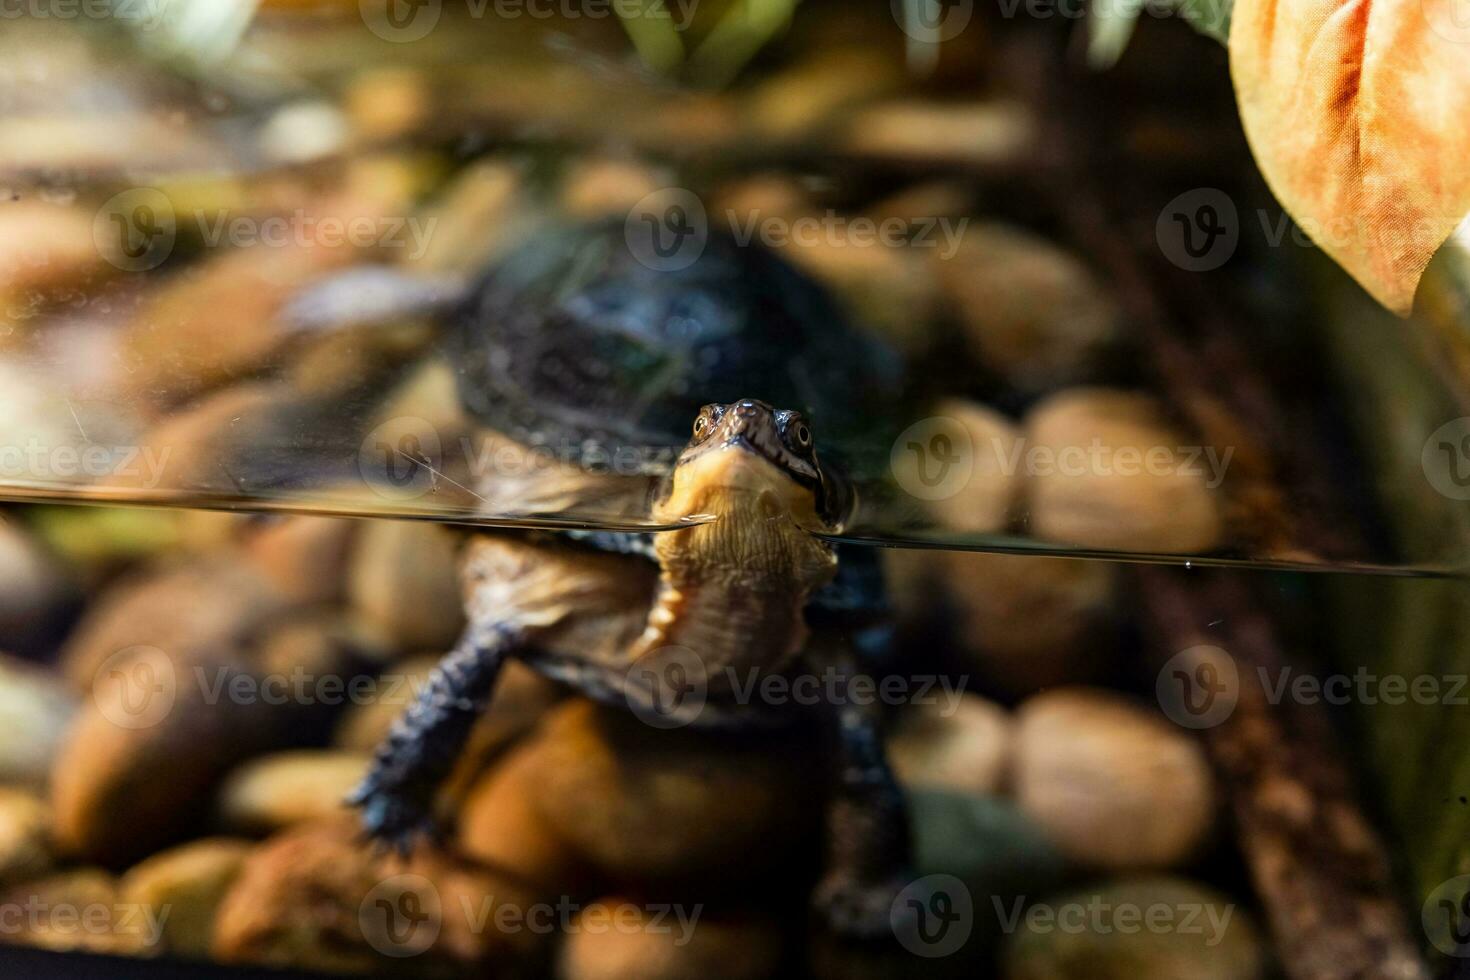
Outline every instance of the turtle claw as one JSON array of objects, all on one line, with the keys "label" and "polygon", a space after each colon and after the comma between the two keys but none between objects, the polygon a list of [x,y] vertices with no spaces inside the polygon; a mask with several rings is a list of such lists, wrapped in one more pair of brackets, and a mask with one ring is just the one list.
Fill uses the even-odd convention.
[{"label": "turtle claw", "polygon": [[893,936],[898,925],[894,921],[896,899],[909,882],[902,877],[878,880],[867,880],[844,871],[827,875],[819,884],[813,896],[813,906],[832,931],[844,937],[870,940]]},{"label": "turtle claw", "polygon": [[359,809],[364,838],[373,843],[377,849],[390,851],[402,858],[408,858],[421,842],[434,842],[438,836],[430,808],[405,795],[386,790],[368,781],[356,788],[346,799],[346,803]]}]

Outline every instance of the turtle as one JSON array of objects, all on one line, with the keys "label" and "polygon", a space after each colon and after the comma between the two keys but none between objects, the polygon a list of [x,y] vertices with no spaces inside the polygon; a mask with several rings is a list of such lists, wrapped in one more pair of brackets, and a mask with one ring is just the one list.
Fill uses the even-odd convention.
[{"label": "turtle", "polygon": [[[729,667],[781,672],[823,656],[821,668],[847,678],[881,667],[892,634],[875,549],[832,543],[858,510],[849,473],[895,413],[901,364],[889,348],[851,323],[823,288],[765,247],[710,228],[691,262],[671,265],[654,262],[631,240],[628,223],[617,218],[545,227],[468,282],[412,279],[379,267],[338,276],[293,304],[291,316],[303,327],[421,313],[443,325],[441,353],[456,375],[460,403],[477,423],[516,442],[567,447],[567,466],[547,475],[552,487],[514,488],[574,513],[607,485],[581,480],[577,468],[593,459],[634,458],[630,494],[651,526],[681,528],[662,532],[565,529],[555,534],[497,527],[472,534],[462,557],[469,626],[376,754],[371,771],[351,797],[370,837],[403,849],[430,827],[430,801],[510,656],[594,699],[688,723],[739,730],[793,724],[792,712],[731,703],[719,683]],[[818,891],[818,904],[839,932],[865,935],[886,930],[892,899],[906,878],[908,839],[903,800],[883,755],[879,716],[873,709],[846,703],[831,713],[843,778],[833,797],[830,870]],[[681,700],[668,679],[702,674],[703,698]],[[807,644],[808,630],[842,635],[843,643]],[[813,424],[823,421],[822,458],[818,460]]]},{"label": "turtle", "polygon": [[897,353],[871,334],[856,327],[826,290],[780,256],[756,242],[740,243],[731,232],[713,228],[701,231],[697,256],[669,269],[652,262],[623,217],[610,216],[590,221],[546,224],[469,279],[410,275],[386,266],[365,266],[332,277],[291,302],[286,317],[300,330],[413,315],[430,317],[444,327],[437,351],[455,372],[460,402],[474,421],[519,442],[566,447],[567,462],[622,456],[638,461],[637,471],[662,477],[683,445],[688,422],[706,402],[730,402],[751,392],[824,421],[826,451],[853,474],[894,414],[888,408],[901,397],[902,365]]},{"label": "turtle", "polygon": [[[595,534],[563,539],[544,534],[482,533],[470,539],[463,560],[468,626],[375,753],[368,773],[349,798],[370,837],[405,851],[432,828],[432,800],[489,700],[503,666],[510,657],[596,701],[626,707],[662,727],[685,724],[736,730],[799,723],[796,710],[816,710],[835,738],[837,779],[828,809],[828,862],[813,902],[836,933],[869,939],[888,930],[895,901],[911,880],[908,818],[903,795],[883,750],[881,704],[841,694],[819,705],[752,705],[737,698],[740,676],[807,673],[838,678],[837,692],[847,691],[891,635],[871,575],[841,576],[836,547],[829,539],[850,516],[855,499],[840,474],[819,459],[813,425],[802,412],[747,398],[703,406],[653,508],[656,519],[702,514],[704,519],[680,530],[629,535]],[[840,626],[844,642],[809,644],[812,632]]]}]

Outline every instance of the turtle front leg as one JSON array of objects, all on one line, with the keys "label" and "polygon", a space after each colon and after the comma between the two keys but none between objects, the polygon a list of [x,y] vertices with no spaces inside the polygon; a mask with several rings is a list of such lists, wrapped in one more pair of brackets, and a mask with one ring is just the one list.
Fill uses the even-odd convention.
[{"label": "turtle front leg", "polygon": [[[892,932],[892,907],[899,894],[911,880],[911,847],[907,803],[888,763],[883,740],[881,706],[868,699],[860,705],[844,694],[828,713],[834,730],[838,769],[836,786],[827,812],[827,870],[814,895],[814,906],[836,933],[857,938],[875,938]],[[848,655],[829,663],[840,670],[846,686],[857,673]]]},{"label": "turtle front leg", "polygon": [[433,834],[433,796],[459,756],[476,721],[491,696],[504,661],[518,644],[519,632],[505,623],[470,623],[453,649],[435,668],[415,703],[395,722],[386,740],[377,749],[369,772],[346,801],[360,809],[364,829],[371,838],[408,854],[418,836]]}]

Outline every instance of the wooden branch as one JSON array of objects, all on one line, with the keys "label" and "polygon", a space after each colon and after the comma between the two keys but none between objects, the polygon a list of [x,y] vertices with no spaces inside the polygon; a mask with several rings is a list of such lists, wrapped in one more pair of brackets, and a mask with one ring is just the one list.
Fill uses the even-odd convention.
[{"label": "wooden branch", "polygon": [[1287,665],[1273,626],[1239,576],[1146,567],[1138,570],[1141,600],[1155,668],[1180,652],[1205,643],[1225,649],[1235,663],[1237,680],[1233,710],[1221,723],[1201,730],[1202,739],[1225,794],[1237,831],[1237,840],[1263,904],[1285,974],[1293,980],[1421,980],[1431,975],[1399,902],[1385,845],[1358,806],[1353,781],[1320,705],[1270,701],[1267,685],[1284,679]]}]

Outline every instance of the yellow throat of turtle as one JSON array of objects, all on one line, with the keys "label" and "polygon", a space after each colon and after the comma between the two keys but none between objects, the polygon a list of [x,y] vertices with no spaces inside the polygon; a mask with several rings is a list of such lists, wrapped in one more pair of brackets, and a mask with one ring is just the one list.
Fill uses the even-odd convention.
[{"label": "yellow throat of turtle", "polygon": [[[657,534],[654,548],[661,567],[660,591],[634,657],[648,657],[664,646],[675,645],[694,652],[708,668],[751,666],[774,669],[801,650],[806,638],[803,610],[813,591],[830,581],[837,569],[833,547],[811,532],[829,529],[820,512],[821,479],[805,423],[756,401],[707,408],[711,416],[678,462],[666,496],[656,505],[655,516],[668,522],[697,517],[705,519],[686,529]],[[806,447],[806,455],[793,453],[793,444]]]}]

